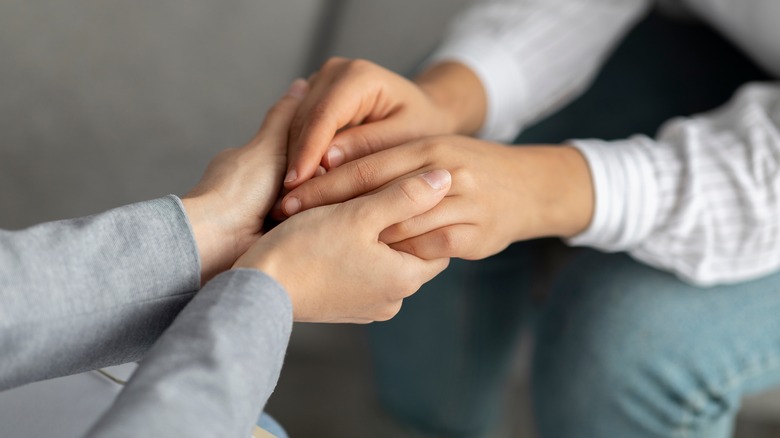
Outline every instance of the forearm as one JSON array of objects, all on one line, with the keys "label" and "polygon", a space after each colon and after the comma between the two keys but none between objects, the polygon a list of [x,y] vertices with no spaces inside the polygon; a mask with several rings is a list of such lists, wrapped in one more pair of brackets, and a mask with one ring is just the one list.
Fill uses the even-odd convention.
[{"label": "forearm", "polygon": [[486,97],[486,107],[478,135],[483,138],[501,141],[511,141],[521,129],[569,102],[585,89],[619,39],[652,3],[648,0],[493,0],[477,2],[454,20],[446,37],[431,59],[435,63],[454,61],[468,67],[480,80]]},{"label": "forearm", "polygon": [[192,436],[247,437],[276,384],[292,327],[292,310],[288,296],[279,284],[259,271],[245,269],[223,273],[206,285],[183,311],[150,351],[115,403],[90,432],[89,437]]},{"label": "forearm", "polygon": [[527,147],[508,147],[510,167],[506,169],[514,180],[515,204],[511,210],[517,214],[505,218],[514,222],[513,227],[516,231],[512,241],[518,241],[541,237],[569,237],[577,235],[587,228],[592,218],[594,207],[594,194],[589,167],[585,159],[577,149],[569,146],[529,146]]},{"label": "forearm", "polygon": [[0,335],[0,343],[3,347],[3,359],[0,365],[0,390],[34,381],[139,359],[191,297],[199,285],[199,257],[184,211],[173,196],[127,206],[89,217],[45,224],[19,231],[0,231]]},{"label": "forearm", "polygon": [[744,86],[732,102],[713,112],[687,119],[677,119],[665,125],[657,140],[641,136],[615,142],[591,140],[573,142],[586,156],[593,170],[596,201],[594,219],[586,231],[571,241],[575,244],[586,245],[609,251],[627,251],[640,261],[671,272],[692,283],[706,285],[743,281],[773,272],[780,268],[780,139],[780,118],[775,110],[780,100],[780,89],[775,83]]}]

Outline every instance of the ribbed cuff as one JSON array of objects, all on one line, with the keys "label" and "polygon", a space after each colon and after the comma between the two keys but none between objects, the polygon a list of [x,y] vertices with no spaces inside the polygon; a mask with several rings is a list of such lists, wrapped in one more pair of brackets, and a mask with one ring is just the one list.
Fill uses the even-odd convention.
[{"label": "ribbed cuff", "polygon": [[512,54],[504,50],[495,41],[483,36],[471,36],[467,38],[449,40],[432,55],[426,64],[432,64],[447,61],[454,61],[464,64],[474,72],[480,80],[485,90],[487,101],[487,111],[484,124],[476,136],[484,139],[505,142],[513,140],[519,133],[522,128],[522,105],[526,100],[523,86],[518,86],[522,81],[523,75]]},{"label": "ribbed cuff", "polygon": [[587,230],[568,240],[569,245],[594,247],[606,251],[627,251],[642,242],[653,229],[657,219],[659,200],[659,192],[658,183],[649,149],[653,146],[653,140],[642,136],[637,136],[627,140],[611,142],[596,140],[575,140],[569,142],[584,155],[589,165],[592,177],[595,197],[594,216]]}]

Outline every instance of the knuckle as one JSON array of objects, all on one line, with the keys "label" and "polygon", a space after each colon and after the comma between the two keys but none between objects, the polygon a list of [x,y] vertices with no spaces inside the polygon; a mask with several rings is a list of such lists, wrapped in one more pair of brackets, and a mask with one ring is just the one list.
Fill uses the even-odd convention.
[{"label": "knuckle", "polygon": [[354,73],[358,74],[366,72],[374,69],[375,64],[371,62],[364,59],[357,58],[347,61],[346,68],[349,73]]},{"label": "knuckle", "polygon": [[423,283],[423,281],[419,272],[409,273],[402,279],[399,290],[402,291],[402,296],[405,298],[410,296],[414,294],[419,290]]},{"label": "knuckle", "polygon": [[439,157],[446,154],[446,150],[447,146],[443,139],[436,137],[424,140],[422,144],[422,150],[425,155],[430,158],[434,158]]},{"label": "knuckle", "polygon": [[406,200],[413,204],[417,204],[417,197],[414,189],[416,180],[409,178],[399,183],[399,190]]},{"label": "knuckle", "polygon": [[452,181],[457,181],[458,186],[466,192],[471,192],[475,190],[479,190],[479,186],[477,182],[477,177],[474,172],[468,169],[464,168],[458,168],[450,171],[452,175]]},{"label": "knuckle", "polygon": [[403,301],[399,300],[389,304],[385,306],[377,312],[374,319],[381,322],[390,320],[396,316],[401,310]]},{"label": "knuckle", "polygon": [[395,238],[394,240],[402,240],[413,236],[411,234],[413,230],[412,222],[411,224],[412,219],[410,219],[405,221],[395,224],[388,228],[387,232],[391,236]]},{"label": "knuckle", "polygon": [[456,229],[452,228],[446,228],[440,231],[440,242],[441,248],[443,252],[452,256],[459,254],[462,248],[462,242],[461,235]]},{"label": "knuckle", "polygon": [[409,254],[419,258],[423,258],[417,241],[418,239],[413,238],[407,240],[403,242],[403,251]]},{"label": "knuckle", "polygon": [[318,206],[322,205],[326,203],[326,193],[322,185],[317,183],[317,181],[311,181],[311,183],[307,194],[307,201],[311,204]]},{"label": "knuckle", "polygon": [[347,59],[342,57],[337,56],[333,56],[326,60],[322,65],[320,69],[322,71],[327,71],[335,68],[343,64]]},{"label": "knuckle", "polygon": [[376,178],[377,170],[374,165],[369,162],[365,160],[355,162],[355,169],[354,176],[356,185],[361,189],[365,189],[371,186]]},{"label": "knuckle", "polygon": [[351,152],[357,156],[352,159],[368,155],[376,151],[374,145],[380,143],[376,139],[376,134],[370,130],[365,129],[361,130],[355,130],[346,134],[350,137],[350,142],[355,150]]}]

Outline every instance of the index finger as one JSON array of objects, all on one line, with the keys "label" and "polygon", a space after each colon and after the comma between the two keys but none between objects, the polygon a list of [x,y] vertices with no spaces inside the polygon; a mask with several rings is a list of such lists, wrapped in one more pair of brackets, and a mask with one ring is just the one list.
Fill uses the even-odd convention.
[{"label": "index finger", "polygon": [[283,212],[289,216],[310,208],[343,202],[372,191],[402,176],[422,173],[429,164],[422,154],[415,153],[417,149],[414,142],[397,147],[385,150],[345,164],[328,172],[324,175],[310,180],[291,191],[282,201]]},{"label": "index finger", "polygon": [[376,98],[376,90],[369,77],[357,74],[343,76],[330,83],[326,77],[317,83],[299,108],[290,126],[290,133],[288,155],[288,173],[284,183],[286,187],[293,188],[308,180],[313,176],[325,153],[339,130],[348,126],[360,123],[375,110],[373,102]]}]

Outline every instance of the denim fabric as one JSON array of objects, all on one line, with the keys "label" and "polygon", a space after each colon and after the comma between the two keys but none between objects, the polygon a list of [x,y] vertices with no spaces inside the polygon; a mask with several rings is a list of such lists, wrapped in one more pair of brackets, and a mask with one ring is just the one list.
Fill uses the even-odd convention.
[{"label": "denim fabric", "polygon": [[402,421],[433,436],[466,437],[487,435],[495,425],[518,334],[526,321],[534,321],[535,342],[532,381],[536,425],[542,437],[728,437],[742,395],[780,385],[780,274],[746,283],[705,289],[685,284],[673,276],[640,264],[624,254],[605,254],[590,250],[576,252],[560,271],[543,306],[535,306],[528,290],[540,266],[540,242],[511,246],[506,252],[483,263],[456,262],[446,276],[437,278],[409,302],[395,320],[370,327],[382,403]]},{"label": "denim fabric", "polygon": [[526,243],[511,246],[498,256],[476,263],[454,259],[447,271],[426,285],[414,296],[406,300],[402,311],[391,321],[368,326],[377,374],[380,399],[391,412],[414,428],[432,432],[436,436],[474,436],[497,420],[500,398],[515,345],[529,309],[529,294],[524,293],[531,288],[536,243]]},{"label": "denim fabric", "polygon": [[558,277],[537,333],[532,380],[537,426],[542,437],[702,437],[716,438],[729,436],[742,395],[780,384],[780,273],[747,283],[702,289],[688,285],[673,276],[642,265],[623,254],[604,254],[589,250],[578,254]]},{"label": "denim fabric", "polygon": [[[453,261],[449,269],[406,301],[400,314],[390,322],[369,326],[380,401],[399,421],[434,436],[469,437],[489,435],[501,412],[501,399],[522,327],[534,328],[536,349],[532,369],[534,415],[541,437],[727,437],[743,394],[780,384],[780,274],[738,285],[701,289],[690,286],[672,276],[641,265],[625,255],[571,250],[572,258],[549,265],[546,255],[555,244],[543,241],[514,244],[502,253],[480,262]],[[587,93],[564,110],[525,132],[516,143],[559,143],[571,138],[619,139],[635,133],[653,134],[660,124],[671,117],[705,111],[725,102],[739,85],[752,80],[763,80],[767,77],[730,44],[703,25],[672,22],[653,14],[626,38]],[[547,294],[541,300],[531,289]]]}]

